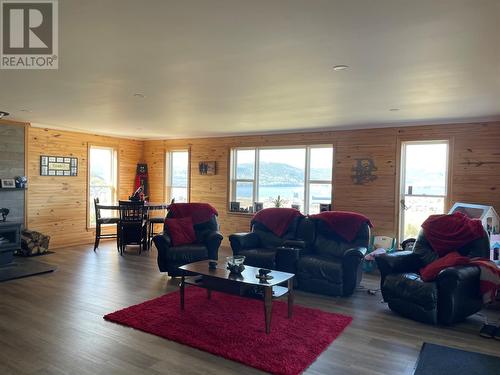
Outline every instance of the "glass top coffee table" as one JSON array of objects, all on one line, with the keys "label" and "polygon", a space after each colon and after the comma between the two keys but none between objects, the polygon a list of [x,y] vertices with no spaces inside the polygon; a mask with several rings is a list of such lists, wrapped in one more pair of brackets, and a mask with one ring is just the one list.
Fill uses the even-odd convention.
[{"label": "glass top coffee table", "polygon": [[[264,302],[265,320],[266,334],[270,333],[272,310],[272,300],[288,295],[288,318],[291,318],[293,313],[293,280],[295,274],[272,270],[269,274],[273,278],[268,280],[262,281],[257,277],[259,268],[245,265],[245,269],[239,274],[230,273],[226,268],[226,262],[219,262],[214,270],[209,267],[209,261],[206,260],[183,265],[179,269],[197,274],[196,276],[182,276],[180,286],[180,303],[182,311],[185,307],[184,298],[186,284],[195,286],[207,289],[207,298],[211,299],[211,290],[245,297],[259,299]],[[277,285],[287,282],[287,287]]]}]

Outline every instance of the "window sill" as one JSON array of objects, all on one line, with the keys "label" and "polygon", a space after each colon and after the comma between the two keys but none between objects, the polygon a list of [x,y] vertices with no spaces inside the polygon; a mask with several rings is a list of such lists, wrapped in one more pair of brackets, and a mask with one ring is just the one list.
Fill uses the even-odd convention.
[{"label": "window sill", "polygon": [[246,216],[251,217],[255,214],[253,213],[241,212],[227,211],[225,212],[229,215],[242,216]]}]

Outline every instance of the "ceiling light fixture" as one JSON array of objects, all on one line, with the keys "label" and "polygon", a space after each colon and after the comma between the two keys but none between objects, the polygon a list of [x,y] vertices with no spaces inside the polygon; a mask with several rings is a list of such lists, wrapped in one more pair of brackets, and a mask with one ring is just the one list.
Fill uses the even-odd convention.
[{"label": "ceiling light fixture", "polygon": [[137,98],[145,98],[145,95],[141,93],[134,93],[133,96]]},{"label": "ceiling light fixture", "polygon": [[4,111],[0,111],[0,119],[2,119],[4,117],[9,116],[9,113]]},{"label": "ceiling light fixture", "polygon": [[23,108],[18,111],[26,113],[31,113],[32,111],[28,109],[24,108]]},{"label": "ceiling light fixture", "polygon": [[401,110],[398,108],[390,108],[389,111],[394,112]]},{"label": "ceiling light fixture", "polygon": [[333,68],[334,71],[340,71],[348,69],[350,67],[347,65],[335,65]]}]

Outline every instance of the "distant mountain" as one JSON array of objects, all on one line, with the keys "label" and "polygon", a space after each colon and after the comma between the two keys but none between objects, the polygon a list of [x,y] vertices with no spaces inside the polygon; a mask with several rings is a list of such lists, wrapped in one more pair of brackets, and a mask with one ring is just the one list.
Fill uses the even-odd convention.
[{"label": "distant mountain", "polygon": [[[304,170],[292,166],[284,163],[266,162],[262,162],[260,165],[260,169],[259,182],[261,186],[300,186],[304,184]],[[246,163],[238,165],[237,174],[239,178],[253,178],[253,164]],[[313,168],[311,170],[311,174],[316,179],[330,180],[330,175],[331,173],[329,169]]]},{"label": "distant mountain", "polygon": [[445,174],[442,172],[437,172],[429,171],[425,169],[421,169],[415,168],[410,171],[406,176],[406,186],[413,186],[413,194],[417,194],[438,195],[445,194],[446,178]]}]

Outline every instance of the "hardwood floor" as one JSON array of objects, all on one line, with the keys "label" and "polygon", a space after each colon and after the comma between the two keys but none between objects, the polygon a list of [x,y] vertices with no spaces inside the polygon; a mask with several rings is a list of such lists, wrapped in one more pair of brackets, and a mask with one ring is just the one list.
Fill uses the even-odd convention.
[{"label": "hardwood floor", "polygon": [[[37,259],[59,265],[55,273],[0,283],[0,374],[257,374],[262,372],[149,334],[104,321],[101,316],[119,309],[176,290],[178,282],[159,273],[156,264],[156,250],[137,255],[133,247],[122,257],[118,256],[114,242],[103,242],[95,254],[91,245],[79,246],[56,250],[55,254],[45,256]],[[339,338],[311,365],[305,374],[411,374],[421,346],[424,341],[490,354],[500,355],[500,342],[481,338],[477,335],[483,319],[476,314],[466,322],[450,328],[429,326],[396,316],[381,301],[380,293],[374,296],[361,289],[350,298],[335,298],[296,292],[294,303],[353,316],[353,322]],[[378,277],[367,275],[362,283],[365,288],[378,288]],[[500,312],[488,310],[488,315],[493,319],[500,318]]]}]

